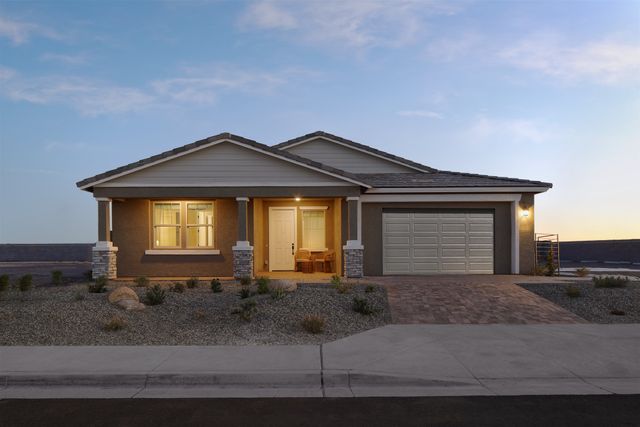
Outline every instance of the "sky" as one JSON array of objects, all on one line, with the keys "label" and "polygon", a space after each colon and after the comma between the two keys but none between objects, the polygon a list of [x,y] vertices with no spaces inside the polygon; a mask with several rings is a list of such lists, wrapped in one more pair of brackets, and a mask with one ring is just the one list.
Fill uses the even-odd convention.
[{"label": "sky", "polygon": [[94,242],[97,238],[97,205],[91,194],[77,189],[74,182],[133,161],[222,132],[230,132],[270,145],[319,129],[440,169],[548,181],[555,187],[536,197],[536,232],[559,233],[561,240],[640,238],[640,2],[610,1],[330,1],[101,1],[2,1],[0,8],[0,243]]}]

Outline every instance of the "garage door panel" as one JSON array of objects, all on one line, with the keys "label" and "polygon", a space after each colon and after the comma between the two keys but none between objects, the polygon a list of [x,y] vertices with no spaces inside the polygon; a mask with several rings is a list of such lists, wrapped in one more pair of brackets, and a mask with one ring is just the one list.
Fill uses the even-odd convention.
[{"label": "garage door panel", "polygon": [[451,212],[389,213],[383,212],[383,274],[436,274],[440,273],[453,274],[459,273],[492,274],[494,270],[494,218],[492,213],[480,212]]}]

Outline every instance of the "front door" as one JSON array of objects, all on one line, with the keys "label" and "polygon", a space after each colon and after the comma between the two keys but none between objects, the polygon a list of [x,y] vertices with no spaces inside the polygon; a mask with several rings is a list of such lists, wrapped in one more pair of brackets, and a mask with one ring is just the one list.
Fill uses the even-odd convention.
[{"label": "front door", "polygon": [[295,264],[294,256],[296,247],[296,208],[292,207],[270,207],[269,212],[269,271],[290,271],[294,270]]}]

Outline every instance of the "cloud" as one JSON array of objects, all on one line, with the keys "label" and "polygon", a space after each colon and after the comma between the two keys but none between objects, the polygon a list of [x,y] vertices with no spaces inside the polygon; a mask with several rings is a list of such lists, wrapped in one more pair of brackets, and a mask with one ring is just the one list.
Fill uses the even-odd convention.
[{"label": "cloud", "polygon": [[471,53],[480,49],[484,39],[477,33],[467,33],[451,38],[443,38],[435,40],[427,44],[426,53],[428,58],[438,61],[447,62],[466,57]]},{"label": "cloud", "polygon": [[425,21],[428,16],[439,14],[453,14],[459,10],[459,4],[448,3],[440,1],[398,0],[394,1],[364,0],[343,1],[339,0],[313,1],[271,0],[256,0],[248,7],[239,19],[240,27],[249,30],[277,30],[290,33],[298,40],[309,43],[322,44],[352,48],[368,48],[380,46],[401,46],[413,42],[425,26]]},{"label": "cloud", "polygon": [[505,119],[491,118],[483,115],[479,115],[474,119],[465,133],[465,138],[473,142],[484,142],[491,139],[502,140],[510,140],[516,142],[523,142],[540,143],[545,142],[555,137],[554,133],[544,124],[536,120],[516,118],[517,119]]},{"label": "cloud", "polygon": [[57,62],[69,65],[81,65],[86,63],[87,59],[86,55],[82,54],[66,54],[48,53],[43,54],[40,58],[43,61],[53,62]]},{"label": "cloud", "polygon": [[425,110],[403,110],[396,112],[397,115],[407,117],[421,117],[433,119],[442,119],[444,118],[442,114],[436,112]]},{"label": "cloud", "polygon": [[570,82],[585,80],[608,84],[618,83],[629,80],[638,80],[640,76],[640,44],[623,42],[607,39],[576,45],[565,43],[559,36],[552,34],[537,34],[521,40],[512,46],[501,50],[497,55],[508,64],[520,68],[540,72],[546,75]]},{"label": "cloud", "polygon": [[27,42],[34,35],[52,39],[61,39],[62,37],[59,33],[49,28],[33,23],[11,19],[5,16],[0,16],[0,36],[8,39],[15,45],[19,45]]}]

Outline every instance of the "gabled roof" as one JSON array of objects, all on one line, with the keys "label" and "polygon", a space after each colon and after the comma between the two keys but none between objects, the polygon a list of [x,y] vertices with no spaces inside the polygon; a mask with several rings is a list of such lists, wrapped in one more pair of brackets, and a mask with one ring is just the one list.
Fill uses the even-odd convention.
[{"label": "gabled roof", "polygon": [[470,187],[537,187],[552,188],[551,183],[513,178],[457,172],[445,171],[438,171],[433,173],[393,173],[371,174],[355,174],[358,178],[366,182],[375,188],[417,188]]},{"label": "gabled roof", "polygon": [[370,187],[367,183],[363,182],[354,174],[340,170],[306,158],[298,156],[283,150],[268,146],[246,138],[228,133],[221,133],[156,155],[119,167],[80,181],[75,184],[80,188],[91,192],[94,185],[137,171],[174,158],[179,157],[221,142],[228,141],[281,159],[325,174],[330,175],[361,186]]},{"label": "gabled roof", "polygon": [[322,138],[348,147],[378,157],[384,158],[393,162],[401,164],[418,171],[425,172],[435,172],[436,169],[418,163],[377,149],[357,142],[353,141],[322,131],[316,131],[275,145],[272,147],[284,151],[288,148],[308,142],[318,138]]}]

